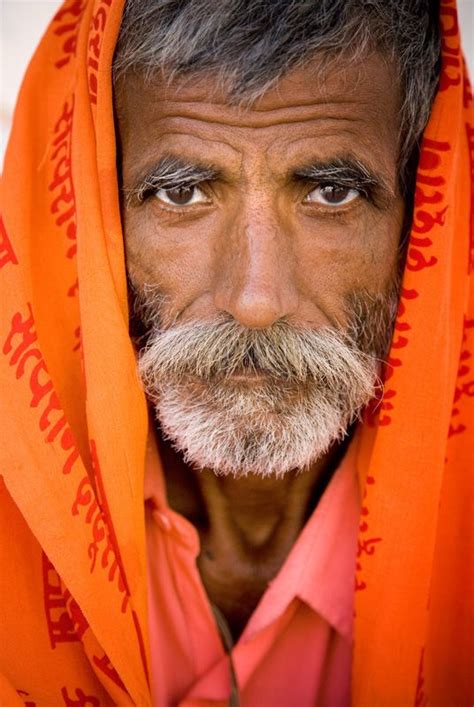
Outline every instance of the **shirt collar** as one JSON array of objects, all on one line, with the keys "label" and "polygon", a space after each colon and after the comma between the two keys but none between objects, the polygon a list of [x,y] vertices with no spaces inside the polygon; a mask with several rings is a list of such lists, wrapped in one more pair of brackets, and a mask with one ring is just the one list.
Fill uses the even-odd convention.
[{"label": "shirt collar", "polygon": [[352,633],[357,543],[357,539],[360,516],[360,499],[356,466],[357,436],[351,443],[347,452],[300,537],[302,549],[306,555],[306,564],[302,564],[302,571],[300,589],[296,591],[300,598],[326,619],[342,636],[351,637]]},{"label": "shirt collar", "polygon": [[268,589],[250,620],[243,635],[249,638],[278,618],[295,598],[303,601],[333,627],[340,634],[350,640],[352,634],[357,536],[360,512],[360,502],[356,469],[357,439],[356,435],[313,512],[280,570]]}]

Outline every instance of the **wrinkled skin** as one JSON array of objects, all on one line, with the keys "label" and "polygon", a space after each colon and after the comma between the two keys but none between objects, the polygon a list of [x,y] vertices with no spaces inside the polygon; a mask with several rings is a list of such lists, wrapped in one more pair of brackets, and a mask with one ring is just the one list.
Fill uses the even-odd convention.
[{"label": "wrinkled skin", "polygon": [[[404,206],[398,187],[398,88],[393,69],[380,57],[374,55],[361,64],[336,64],[322,82],[319,59],[291,72],[249,109],[231,105],[215,87],[212,76],[176,80],[167,86],[158,80],[146,84],[137,76],[126,76],[117,88],[116,101],[125,200],[123,216],[128,275],[138,292],[147,284],[157,285],[167,298],[166,313],[180,322],[208,319],[225,311],[246,327],[265,328],[281,318],[316,328],[345,325],[345,296],[359,290],[386,292],[396,273]],[[227,617],[234,636],[239,635],[267,585],[282,564],[344,449],[337,446],[304,474],[288,473],[282,480],[221,477],[206,469],[199,471],[186,467],[181,456],[160,440],[165,460],[169,504],[195,523],[201,538],[200,572],[209,597]],[[187,192],[147,191],[142,202],[137,196],[137,185],[164,154],[214,168],[220,176],[195,188],[186,204]],[[370,198],[353,190],[333,194],[310,182],[291,178],[294,172],[311,162],[328,163],[349,157],[364,165],[376,179]]]}]

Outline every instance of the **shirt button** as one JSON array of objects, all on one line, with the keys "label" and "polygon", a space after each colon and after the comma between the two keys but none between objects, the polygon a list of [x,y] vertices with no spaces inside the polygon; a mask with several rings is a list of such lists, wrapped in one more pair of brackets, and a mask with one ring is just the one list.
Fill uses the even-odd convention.
[{"label": "shirt button", "polygon": [[163,531],[168,532],[172,529],[172,524],[170,519],[165,512],[158,510],[154,510],[153,515],[154,519],[157,524]]}]

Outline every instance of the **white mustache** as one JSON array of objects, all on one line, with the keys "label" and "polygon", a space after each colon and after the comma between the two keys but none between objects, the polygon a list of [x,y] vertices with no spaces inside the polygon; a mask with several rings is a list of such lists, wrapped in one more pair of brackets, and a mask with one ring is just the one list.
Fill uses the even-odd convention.
[{"label": "white mustache", "polygon": [[187,323],[164,330],[156,328],[151,334],[147,346],[141,353],[139,360],[140,373],[148,383],[159,384],[170,379],[180,383],[191,377],[211,382],[240,373],[260,373],[288,383],[320,382],[330,386],[337,383],[341,368],[351,371],[353,379],[366,379],[368,363],[373,359],[360,350],[347,333],[327,327],[319,330],[297,327],[281,321],[264,330],[247,329],[234,321],[217,320],[209,323]]}]

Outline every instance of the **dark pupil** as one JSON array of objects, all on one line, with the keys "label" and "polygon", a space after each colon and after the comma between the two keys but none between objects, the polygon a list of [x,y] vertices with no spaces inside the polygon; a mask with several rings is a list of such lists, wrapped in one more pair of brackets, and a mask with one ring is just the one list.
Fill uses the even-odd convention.
[{"label": "dark pupil", "polygon": [[327,202],[333,204],[337,204],[344,200],[347,196],[350,190],[348,187],[333,185],[324,185],[321,187],[321,191],[324,197]]},{"label": "dark pupil", "polygon": [[179,187],[172,189],[166,191],[168,198],[173,202],[178,205],[183,205],[189,202],[193,196],[194,188],[193,186],[189,186],[185,187]]}]

